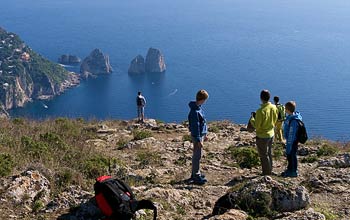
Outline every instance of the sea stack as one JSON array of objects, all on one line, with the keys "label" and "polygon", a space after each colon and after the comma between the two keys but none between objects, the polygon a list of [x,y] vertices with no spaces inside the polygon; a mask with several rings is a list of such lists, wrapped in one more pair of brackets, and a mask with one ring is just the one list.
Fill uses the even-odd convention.
[{"label": "sea stack", "polygon": [[160,50],[159,49],[151,48],[148,51],[146,58],[145,68],[146,72],[153,73],[160,73],[165,71],[166,70],[166,66],[164,57]]},{"label": "sea stack", "polygon": [[80,73],[81,73],[83,78],[87,78],[93,76],[97,76],[103,74],[108,74],[112,72],[113,71],[111,65],[110,66],[109,56],[104,54],[103,53],[100,49],[96,49],[91,52],[89,56],[84,59],[81,65],[80,69]]},{"label": "sea stack", "polygon": [[74,55],[68,55],[64,54],[66,55],[61,55],[61,56],[58,60],[58,61],[60,64],[69,65],[76,65],[80,63],[81,61],[82,60],[78,57]]},{"label": "sea stack", "polygon": [[143,56],[141,55],[136,56],[133,60],[132,60],[129,68],[128,73],[134,74],[145,73],[145,60]]}]

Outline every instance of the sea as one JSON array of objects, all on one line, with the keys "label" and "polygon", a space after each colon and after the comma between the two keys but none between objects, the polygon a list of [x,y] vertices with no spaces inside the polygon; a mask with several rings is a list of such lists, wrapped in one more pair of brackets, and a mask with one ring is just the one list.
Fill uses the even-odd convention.
[{"label": "sea", "polygon": [[[206,89],[210,96],[208,100],[203,106],[209,121],[218,120],[227,120],[237,123],[247,123],[251,112],[259,108],[260,104],[259,94],[262,89],[268,89],[272,96],[279,96],[282,103],[292,100],[297,102],[297,110],[301,112],[310,137],[322,137],[337,141],[348,141],[350,137],[349,127],[350,121],[350,0],[344,0],[207,0],[85,0],[1,0],[0,15],[0,26],[19,35],[30,47],[55,63],[62,54],[70,54],[85,58],[93,49],[98,48],[110,56],[110,61],[114,70],[112,74],[81,82],[79,86],[71,89],[51,100],[29,102],[25,107],[12,110],[10,114],[14,117],[26,117],[36,119],[63,117],[93,119],[132,119],[136,117],[136,97],[138,90],[143,93],[147,101],[145,113],[147,118],[152,118],[168,122],[181,122],[186,120],[189,111],[188,102],[194,99],[198,89]],[[145,56],[150,47],[158,48],[164,53],[167,69],[165,73],[129,75],[128,70],[131,60],[139,54]],[[67,67],[68,70],[79,72],[79,67]]]}]

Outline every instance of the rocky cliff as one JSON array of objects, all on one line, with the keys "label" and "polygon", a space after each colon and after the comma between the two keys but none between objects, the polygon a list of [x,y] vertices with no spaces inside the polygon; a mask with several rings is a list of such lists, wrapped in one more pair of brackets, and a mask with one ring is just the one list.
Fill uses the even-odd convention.
[{"label": "rocky cliff", "polygon": [[[270,176],[261,176],[261,169],[255,143],[255,135],[242,129],[246,125],[238,125],[225,121],[209,123],[208,141],[204,143],[203,156],[201,162],[201,168],[209,182],[202,186],[194,185],[187,181],[191,171],[192,146],[186,124],[163,123],[149,118],[144,124],[139,124],[135,121],[114,121],[89,122],[78,119],[59,119],[38,122],[18,119],[12,121],[2,120],[0,124],[2,146],[0,152],[0,219],[73,219],[96,220],[101,219],[101,214],[98,210],[94,201],[93,184],[96,177],[107,174],[120,178],[130,185],[138,199],[152,199],[158,208],[159,220],[195,220],[199,219],[218,220],[274,219],[287,220],[320,220],[331,219],[350,220],[350,143],[338,143],[320,139],[309,140],[306,145],[300,145],[298,150],[299,170],[299,178],[283,178],[278,175],[286,168],[286,159],[283,155],[284,149],[282,145],[273,145],[273,166],[275,174]],[[151,219],[151,213],[142,210],[137,213],[137,219]]]},{"label": "rocky cliff", "polygon": [[145,67],[146,72],[153,73],[160,73],[165,71],[166,70],[166,66],[164,56],[159,49],[151,48],[149,48],[146,58]]},{"label": "rocky cliff", "polygon": [[139,55],[135,57],[131,62],[128,72],[129,73],[133,74],[133,73],[137,74],[146,72],[145,71],[145,60],[142,55]]},{"label": "rocky cliff", "polygon": [[94,49],[90,54],[89,56],[84,59],[81,65],[80,69],[80,73],[81,73],[83,78],[87,78],[93,76],[97,76],[103,74],[108,74],[112,72],[113,70],[110,64],[109,57],[109,56],[104,54],[100,49]]},{"label": "rocky cliff", "polygon": [[5,110],[17,107],[22,107],[25,103],[34,99],[43,99],[50,98],[61,93],[68,88],[76,85],[80,82],[78,76],[73,73],[67,71],[62,67],[46,59],[34,51],[23,42],[16,34],[8,32],[0,27],[0,100]]}]

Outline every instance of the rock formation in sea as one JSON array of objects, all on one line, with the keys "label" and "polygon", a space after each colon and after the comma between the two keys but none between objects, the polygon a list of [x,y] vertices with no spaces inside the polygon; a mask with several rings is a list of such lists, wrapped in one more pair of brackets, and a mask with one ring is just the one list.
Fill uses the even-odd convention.
[{"label": "rock formation in sea", "polygon": [[110,64],[109,57],[109,56],[104,54],[100,49],[94,49],[90,54],[89,56],[84,59],[81,65],[80,70],[81,76],[84,78],[88,78],[92,76],[97,76],[103,74],[108,74],[112,72],[113,70]]},{"label": "rock formation in sea", "polygon": [[166,66],[164,56],[159,49],[151,48],[148,51],[146,58],[145,67],[146,72],[153,73],[160,73],[165,71],[166,70]]},{"label": "rock formation in sea", "polygon": [[145,60],[142,55],[139,55],[137,56],[132,60],[129,68],[128,73],[136,73],[136,74],[140,73],[144,73],[145,71]]},{"label": "rock formation in sea", "polygon": [[60,64],[69,65],[75,65],[80,63],[81,61],[82,60],[78,57],[74,55],[68,55],[64,54],[66,55],[61,55],[61,56],[58,60],[58,61]]},{"label": "rock formation in sea", "polygon": [[0,27],[0,93],[0,105],[2,105],[4,111],[12,108],[24,106],[25,103],[34,99],[45,99],[50,98],[61,93],[68,88],[79,84],[79,79],[78,75],[68,71],[59,65],[48,60],[28,47],[16,34],[8,32]]}]

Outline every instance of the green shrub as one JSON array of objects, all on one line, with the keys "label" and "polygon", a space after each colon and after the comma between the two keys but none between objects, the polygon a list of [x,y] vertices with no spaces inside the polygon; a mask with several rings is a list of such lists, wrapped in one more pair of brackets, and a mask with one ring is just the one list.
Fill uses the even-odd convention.
[{"label": "green shrub", "polygon": [[14,166],[14,162],[12,156],[8,154],[0,154],[0,177],[8,176],[11,173]]},{"label": "green shrub", "polygon": [[143,151],[138,151],[136,155],[136,161],[139,161],[139,168],[144,168],[150,165],[163,165],[162,160],[159,152],[155,152],[145,151],[141,150]]},{"label": "green shrub", "polygon": [[273,215],[273,211],[271,209],[272,199],[270,195],[268,193],[264,192],[257,191],[256,193],[252,195],[252,194],[243,195],[238,202],[238,204],[239,208],[247,212],[252,216],[255,217],[264,216],[264,217]]},{"label": "green shrub", "polygon": [[220,132],[220,128],[218,126],[212,125],[210,126],[209,126],[208,130],[209,132],[218,133]]},{"label": "green shrub", "polygon": [[260,163],[260,161],[258,153],[256,149],[252,147],[230,147],[229,150],[231,154],[231,158],[236,160],[240,167],[243,168],[250,168],[258,166]]},{"label": "green shrub", "polygon": [[150,131],[144,130],[134,130],[133,133],[134,140],[140,140],[150,137],[152,137],[152,133]]},{"label": "green shrub", "polygon": [[317,154],[318,157],[323,156],[334,156],[339,151],[338,148],[335,147],[327,144],[324,144],[318,149]]},{"label": "green shrub", "polygon": [[120,150],[124,148],[125,146],[126,145],[130,142],[129,141],[125,139],[120,139],[116,144],[117,149]]},{"label": "green shrub", "polygon": [[160,124],[164,124],[166,122],[162,121],[164,120],[156,119],[156,123],[159,125]]},{"label": "green shrub", "polygon": [[185,141],[189,141],[192,142],[192,138],[191,135],[183,135],[182,139],[185,143]]},{"label": "green shrub", "polygon": [[186,163],[187,159],[185,155],[182,155],[184,156],[180,156],[176,161],[175,159],[175,165],[179,166],[183,166],[187,164]]},{"label": "green shrub", "polygon": [[57,118],[55,121],[55,123],[57,127],[58,132],[62,135],[66,136],[67,137],[75,137],[80,135],[82,126],[81,124],[80,126],[78,121],[74,121],[67,118]]},{"label": "green shrub", "polygon": [[95,178],[104,174],[106,174],[108,169],[110,165],[110,159],[102,156],[100,155],[94,155],[93,157],[85,161],[83,169],[83,171],[89,179],[90,178]]},{"label": "green shrub", "polygon": [[38,141],[36,141],[27,136],[23,136],[21,139],[21,142],[23,147],[30,157],[37,159],[45,157],[49,156],[48,155],[48,145],[45,143]]},{"label": "green shrub", "polygon": [[37,200],[33,203],[32,207],[32,211],[35,212],[37,212],[41,210],[43,207],[44,209],[44,204],[41,200]]},{"label": "green shrub", "polygon": [[318,157],[314,155],[310,155],[312,156],[308,156],[301,159],[301,163],[313,163],[317,161],[318,161]]},{"label": "green shrub", "polygon": [[12,120],[13,124],[17,125],[21,125],[25,124],[25,122],[23,118],[15,118]]},{"label": "green shrub", "polygon": [[73,174],[71,169],[64,169],[60,171],[57,174],[56,179],[57,183],[55,184],[60,187],[64,187],[71,184],[73,179]]},{"label": "green shrub", "polygon": [[66,149],[68,147],[66,143],[61,139],[61,137],[54,133],[48,132],[44,134],[40,134],[40,141],[45,142],[53,148],[64,149]]}]

